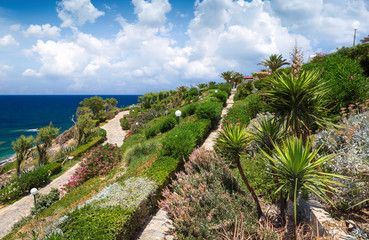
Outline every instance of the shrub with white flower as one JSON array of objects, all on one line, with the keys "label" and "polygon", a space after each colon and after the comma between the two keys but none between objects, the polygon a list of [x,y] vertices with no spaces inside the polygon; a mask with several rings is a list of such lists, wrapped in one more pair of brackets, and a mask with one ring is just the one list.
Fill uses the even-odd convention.
[{"label": "shrub with white flower", "polygon": [[348,117],[343,118],[343,123],[338,130],[334,130],[322,131],[318,133],[315,139],[315,146],[318,147],[322,145],[322,150],[327,153],[332,153],[337,154],[332,161],[326,163],[324,166],[333,173],[339,174],[351,177],[351,179],[336,179],[336,180],[347,186],[338,188],[343,192],[339,192],[338,195],[343,201],[344,204],[351,206],[369,197],[369,181],[358,181],[361,179],[368,179],[369,171],[369,111],[360,113],[355,113],[348,115]]}]

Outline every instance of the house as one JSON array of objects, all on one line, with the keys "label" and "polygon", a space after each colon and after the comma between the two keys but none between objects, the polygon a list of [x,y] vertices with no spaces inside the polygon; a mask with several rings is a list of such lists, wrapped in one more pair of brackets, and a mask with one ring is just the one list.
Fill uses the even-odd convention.
[{"label": "house", "polygon": [[244,81],[242,82],[250,82],[254,81],[254,80],[253,76],[244,76]]}]

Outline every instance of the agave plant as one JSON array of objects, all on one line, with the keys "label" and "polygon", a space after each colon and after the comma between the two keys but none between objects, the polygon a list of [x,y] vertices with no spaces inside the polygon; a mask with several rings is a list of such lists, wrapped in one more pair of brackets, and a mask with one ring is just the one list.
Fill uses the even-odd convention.
[{"label": "agave plant", "polygon": [[308,190],[325,202],[334,205],[327,194],[338,190],[331,185],[341,185],[341,184],[332,180],[333,177],[340,178],[347,178],[341,175],[322,172],[318,170],[320,165],[332,159],[335,155],[330,155],[318,158],[317,159],[317,154],[320,148],[312,151],[312,145],[308,139],[304,146],[302,139],[289,138],[280,146],[274,144],[275,152],[276,152],[273,156],[262,150],[263,154],[273,163],[269,166],[273,171],[270,173],[277,178],[278,182],[274,183],[276,188],[276,193],[284,189],[288,191],[287,198],[288,202],[287,207],[287,225],[288,233],[291,239],[296,239],[295,233],[296,231],[296,209],[297,199],[301,191],[305,189]]},{"label": "agave plant", "polygon": [[311,130],[313,125],[317,125],[322,128],[325,128],[326,126],[331,124],[330,120],[327,116],[327,107],[329,103],[326,98],[329,88],[327,84],[320,79],[321,73],[320,71],[302,71],[296,79],[295,79],[293,75],[282,72],[278,73],[272,78],[269,79],[268,84],[270,88],[266,90],[265,94],[272,102],[273,106],[276,110],[276,113],[280,120],[284,122],[287,130],[291,130],[298,138],[302,136],[305,141]]},{"label": "agave plant", "polygon": [[260,63],[257,65],[262,65],[267,67],[269,68],[274,72],[279,68],[285,65],[288,65],[287,59],[283,59],[282,55],[274,54],[273,54],[269,56],[269,59],[265,59]]},{"label": "agave plant", "polygon": [[240,159],[240,155],[246,151],[246,145],[250,142],[250,138],[246,135],[245,127],[241,127],[240,125],[225,125],[220,133],[215,146],[218,150],[224,151],[232,157],[234,163],[236,164],[242,179],[247,187],[253,198],[256,204],[259,217],[263,215],[258,198],[256,195],[254,190],[250,184],[245,174],[241,165]]}]

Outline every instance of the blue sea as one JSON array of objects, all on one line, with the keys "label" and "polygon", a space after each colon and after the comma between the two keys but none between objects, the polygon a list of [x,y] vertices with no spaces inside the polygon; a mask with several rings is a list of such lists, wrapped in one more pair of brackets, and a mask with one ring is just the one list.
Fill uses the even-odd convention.
[{"label": "blue sea", "polygon": [[[0,97],[0,161],[10,157],[14,154],[10,143],[22,135],[28,136],[32,135],[37,137],[37,129],[49,125],[51,120],[54,126],[55,127],[60,128],[59,134],[73,125],[71,118],[74,115],[79,104],[83,99],[95,96],[79,95],[39,95],[35,96],[27,95],[4,95]],[[118,102],[117,106],[122,108],[137,103],[138,97],[140,95],[98,95],[104,99],[114,97]]]}]

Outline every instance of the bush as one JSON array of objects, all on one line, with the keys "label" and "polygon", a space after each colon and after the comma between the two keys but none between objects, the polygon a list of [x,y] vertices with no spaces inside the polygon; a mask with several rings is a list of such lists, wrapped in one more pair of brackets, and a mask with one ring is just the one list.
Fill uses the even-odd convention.
[{"label": "bush", "polygon": [[122,118],[120,121],[121,126],[123,130],[129,130],[130,129],[130,125],[128,120],[126,118]]},{"label": "bush", "polygon": [[156,136],[159,131],[158,132],[158,128],[157,126],[153,126],[145,130],[145,135],[146,139],[148,139]]},{"label": "bush", "polygon": [[69,156],[78,157],[83,156],[81,155],[90,149],[104,142],[105,140],[105,138],[101,137],[96,137],[92,139],[93,140],[89,142],[80,146],[75,150],[69,154]]},{"label": "bush", "polygon": [[61,172],[62,168],[62,167],[61,163],[50,163],[52,164],[48,164],[42,167],[43,168],[44,168],[50,171],[50,176],[56,175],[57,174]]},{"label": "bush", "polygon": [[111,169],[115,167],[121,159],[120,148],[110,144],[105,145],[97,147],[93,149],[89,152],[84,154],[81,161],[80,166],[75,172],[68,182],[64,185],[62,189],[63,193],[75,188],[83,183],[92,177],[109,173]]},{"label": "bush", "polygon": [[222,83],[218,85],[218,89],[225,92],[229,95],[232,89],[232,86],[230,84]]},{"label": "bush", "polygon": [[211,121],[207,119],[202,119],[204,120],[199,120],[182,126],[171,131],[162,141],[163,147],[161,150],[161,155],[166,156],[170,156],[174,158],[182,160],[183,158],[187,158],[192,151],[196,146],[196,145],[200,144],[203,139],[210,129],[211,125]]},{"label": "bush", "polygon": [[221,90],[218,90],[218,92],[213,94],[216,98],[217,98],[224,104],[225,104],[228,98],[228,94],[225,92]]},{"label": "bush", "polygon": [[97,131],[97,136],[102,137],[105,139],[106,139],[107,132],[106,131],[106,130],[99,128]]},{"label": "bush", "polygon": [[364,71],[365,76],[369,77],[369,43],[365,43],[363,44],[359,44],[354,47],[348,47],[350,48],[343,47],[336,52],[339,54],[341,54],[350,58],[354,60],[355,61],[359,62]]},{"label": "bush", "polygon": [[305,70],[315,69],[313,68],[323,69],[322,77],[329,85],[331,90],[327,94],[327,98],[332,102],[332,106],[331,106],[333,113],[337,114],[341,108],[357,102],[364,101],[368,96],[369,85],[368,80],[363,74],[363,70],[359,64],[353,60],[345,56],[338,54],[332,54],[324,57],[323,62],[319,64],[312,62],[303,66]]},{"label": "bush", "polygon": [[[37,212],[39,213],[43,211],[45,209],[49,207],[55,202],[59,200],[60,192],[57,188],[53,188],[48,194],[44,195],[37,193],[36,196],[37,202],[36,200]],[[35,215],[36,213],[35,209],[33,206],[31,209],[31,215]]]},{"label": "bush", "polygon": [[168,211],[172,217],[174,225],[177,239],[220,239],[220,233],[226,232],[232,235],[237,219],[239,220],[241,215],[245,217],[241,227],[250,239],[272,239],[273,233],[259,228],[257,216],[251,197],[244,192],[224,161],[212,153],[201,149],[197,149],[191,154],[189,162],[185,162],[185,172],[177,173],[177,180],[172,183],[171,191],[167,188],[163,193],[164,199],[160,203],[161,207]]},{"label": "bush", "polygon": [[222,124],[236,124],[238,123],[242,125],[247,126],[250,122],[250,120],[256,117],[256,114],[264,112],[273,112],[273,109],[267,102],[263,101],[261,97],[259,92],[255,93],[247,96],[244,100],[237,102],[233,106],[228,112],[226,116],[225,116]]},{"label": "bush", "polygon": [[28,173],[22,175],[14,179],[4,188],[0,190],[0,203],[5,204],[17,200],[23,196],[28,194],[31,188],[37,188],[42,186],[50,180],[50,171],[42,167]]},{"label": "bush", "polygon": [[242,85],[237,88],[237,91],[234,97],[234,100],[241,100],[245,98],[252,93],[254,86],[253,82],[248,82]]},{"label": "bush", "polygon": [[192,88],[190,89],[183,94],[183,98],[185,99],[189,98],[190,99],[193,97],[197,97],[199,94],[198,90],[196,89],[198,88]]},{"label": "bush", "polygon": [[137,159],[143,156],[148,155],[154,152],[157,148],[158,144],[155,142],[149,142],[151,143],[143,142],[145,143],[134,145],[131,149],[126,152],[124,160],[129,164],[133,162]]},{"label": "bush", "polygon": [[190,103],[192,104],[188,104],[183,110],[182,113],[183,117],[189,116],[195,114],[196,108],[199,105],[196,103]]},{"label": "bush", "polygon": [[203,104],[198,106],[196,110],[196,115],[201,119],[210,119],[212,123],[212,126],[215,126],[218,122],[221,116],[221,114],[223,106],[222,107],[223,104],[219,102],[207,102]]},{"label": "bush", "polygon": [[172,116],[172,114],[163,119],[163,121],[161,123],[159,128],[161,133],[167,132],[168,131],[175,127],[176,123],[176,120],[174,114]]},{"label": "bush", "polygon": [[146,177],[154,179],[157,183],[159,187],[166,185],[167,185],[169,180],[173,174],[179,170],[181,166],[180,164],[181,160],[177,159],[167,156],[158,156],[155,161],[150,167],[144,174]]}]

